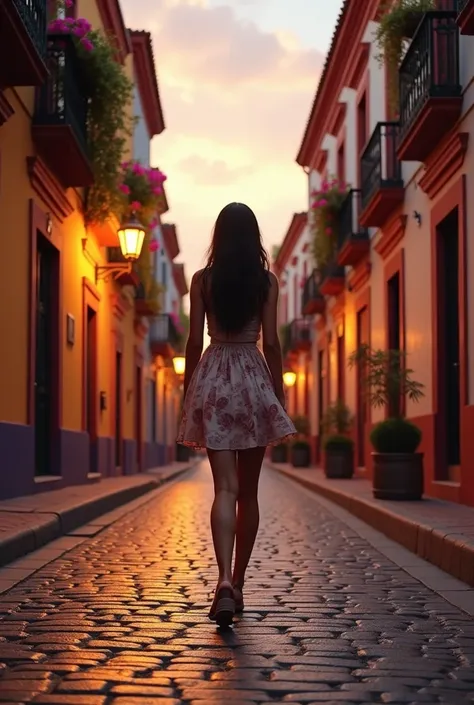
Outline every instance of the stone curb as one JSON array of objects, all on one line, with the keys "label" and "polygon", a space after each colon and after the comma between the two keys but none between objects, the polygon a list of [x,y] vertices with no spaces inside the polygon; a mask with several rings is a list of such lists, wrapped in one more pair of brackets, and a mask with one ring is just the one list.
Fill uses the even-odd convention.
[{"label": "stone curb", "polygon": [[466,543],[463,536],[449,535],[428,525],[408,519],[380,505],[375,506],[363,499],[342,490],[321,485],[316,481],[297,476],[284,468],[267,461],[266,465],[275,471],[333,502],[415,554],[472,587],[474,587],[474,547]]},{"label": "stone curb", "polygon": [[186,466],[173,469],[161,476],[143,475],[143,482],[130,487],[116,489],[107,494],[87,499],[70,506],[59,512],[43,512],[39,511],[27,512],[30,518],[33,514],[37,523],[15,534],[0,540],[0,568],[34,551],[107,513],[119,508],[175,479],[192,468],[195,463],[193,462]]}]

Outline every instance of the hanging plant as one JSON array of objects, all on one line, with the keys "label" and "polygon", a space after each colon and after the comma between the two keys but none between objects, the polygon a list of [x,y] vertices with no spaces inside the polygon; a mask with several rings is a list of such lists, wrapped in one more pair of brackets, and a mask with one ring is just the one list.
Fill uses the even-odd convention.
[{"label": "hanging plant", "polygon": [[413,36],[425,12],[435,9],[435,0],[396,0],[394,4],[392,0],[387,0],[380,10],[379,23],[376,32],[376,39],[379,49],[378,59],[381,64],[386,64],[387,72],[389,109],[392,117],[397,117],[399,113],[399,68],[403,55],[405,41]]},{"label": "hanging plant", "polygon": [[158,214],[162,205],[164,196],[163,185],[167,178],[158,168],[145,167],[137,160],[123,163],[121,169],[119,189],[121,196],[120,216],[127,219],[134,212],[146,228],[153,229],[158,226]]},{"label": "hanging plant", "polygon": [[312,250],[316,265],[321,269],[333,260],[336,251],[338,234],[338,218],[341,207],[348,193],[348,186],[336,178],[329,181],[325,180],[320,189],[312,192],[313,202],[311,207],[312,215]]},{"label": "hanging plant", "polygon": [[159,314],[162,308],[162,298],[163,288],[156,280],[154,272],[154,268],[150,256],[150,251],[153,251],[153,243],[158,242],[150,237],[150,231],[146,231],[145,237],[141,253],[135,265],[135,270],[139,278],[140,282],[136,297],[146,304],[145,308],[150,313],[146,314],[152,316]]},{"label": "hanging plant", "polygon": [[[85,219],[87,224],[104,223],[112,213],[117,214],[121,204],[121,195],[119,190],[120,168],[128,136],[132,134],[134,121],[130,109],[133,92],[133,85],[126,75],[124,69],[117,61],[113,37],[109,37],[101,31],[92,29],[90,22],[84,18],[59,17],[50,22],[48,32],[70,34],[75,44],[84,82],[89,98],[87,132],[89,156],[94,177],[93,185],[86,190],[85,207]],[[66,0],[58,5],[58,12],[73,5],[72,0]]]}]

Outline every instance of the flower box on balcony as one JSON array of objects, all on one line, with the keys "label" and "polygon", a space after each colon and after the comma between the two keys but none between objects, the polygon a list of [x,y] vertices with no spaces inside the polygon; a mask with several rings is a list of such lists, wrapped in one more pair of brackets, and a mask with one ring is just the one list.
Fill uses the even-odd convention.
[{"label": "flower box on balcony", "polygon": [[474,0],[458,0],[458,9],[457,23],[460,29],[461,34],[466,35],[474,35]]},{"label": "flower box on balcony", "polygon": [[339,219],[337,259],[337,264],[344,266],[355,266],[369,252],[370,244],[368,230],[360,225],[361,197],[361,190],[351,189],[348,194],[341,208]]},{"label": "flower box on balcony", "polygon": [[395,122],[379,122],[376,127],[361,157],[361,210],[359,218],[360,225],[364,227],[379,227],[383,226],[395,208],[401,205],[404,199],[404,188],[401,171],[401,164],[397,154],[397,147],[399,131],[399,124]]},{"label": "flower box on balcony", "polygon": [[1,87],[16,86],[38,86],[42,84],[48,74],[48,70],[45,62],[46,50],[46,30],[47,4],[46,0],[4,0],[0,5],[0,83]]},{"label": "flower box on balcony", "polygon": [[302,314],[305,316],[320,314],[324,313],[325,307],[325,300],[320,291],[321,275],[318,269],[315,269],[304,283],[302,298]]},{"label": "flower box on balcony", "polygon": [[402,161],[424,161],[442,139],[453,127],[460,116],[462,105],[462,89],[459,77],[459,29],[456,22],[457,11],[433,11],[426,13],[415,34],[399,69],[400,85],[400,127],[397,154]]},{"label": "flower box on balcony", "polygon": [[55,174],[64,187],[80,187],[89,186],[93,181],[93,175],[87,149],[87,117],[88,97],[84,90],[75,46],[72,37],[66,34],[48,35],[47,48],[47,66],[50,74],[42,87],[37,90],[35,112],[33,120],[32,135],[39,153]]},{"label": "flower box on balcony", "polygon": [[345,274],[344,267],[340,266],[336,263],[330,263],[324,267],[322,273],[322,281],[320,289],[322,294],[326,296],[337,296],[345,289]]}]

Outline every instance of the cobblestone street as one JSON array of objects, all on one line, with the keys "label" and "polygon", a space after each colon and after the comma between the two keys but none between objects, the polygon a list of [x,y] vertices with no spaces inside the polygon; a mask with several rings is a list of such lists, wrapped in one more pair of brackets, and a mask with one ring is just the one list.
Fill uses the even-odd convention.
[{"label": "cobblestone street", "polygon": [[208,521],[212,489],[208,465],[204,463],[96,536],[85,538],[79,545],[0,596],[0,701],[69,705],[177,705],[181,703],[241,705],[264,703],[444,703],[451,705],[474,702],[474,621],[390,560],[328,510],[326,504],[270,470],[264,472],[261,489],[262,526],[245,589],[246,610],[232,631],[220,633],[206,617],[216,578]]}]

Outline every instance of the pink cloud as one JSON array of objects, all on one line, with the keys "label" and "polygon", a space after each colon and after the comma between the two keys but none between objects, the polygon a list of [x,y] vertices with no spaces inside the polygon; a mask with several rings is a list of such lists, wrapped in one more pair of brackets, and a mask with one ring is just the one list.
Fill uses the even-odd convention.
[{"label": "pink cloud", "polygon": [[206,159],[198,155],[191,155],[177,164],[177,166],[203,186],[219,184],[220,185],[233,183],[237,180],[254,172],[255,165],[240,166],[236,167],[228,164],[222,160],[214,160]]}]

